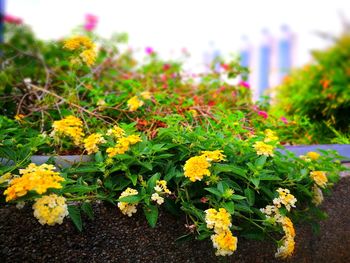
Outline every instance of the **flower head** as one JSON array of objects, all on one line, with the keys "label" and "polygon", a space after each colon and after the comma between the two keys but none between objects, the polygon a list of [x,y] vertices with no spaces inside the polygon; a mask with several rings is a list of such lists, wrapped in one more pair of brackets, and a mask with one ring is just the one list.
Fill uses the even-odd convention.
[{"label": "flower head", "polygon": [[36,201],[33,205],[34,215],[39,221],[41,225],[47,224],[51,226],[57,224],[62,224],[64,217],[65,217],[69,214],[68,211],[65,198],[61,196],[57,196],[56,194],[50,194],[52,195],[47,195],[42,197],[38,199],[36,199]]},{"label": "flower head", "polygon": [[[132,215],[132,214],[137,212],[137,207],[136,209],[137,204],[132,204],[125,202],[118,202],[118,207],[124,215],[128,215],[130,218]],[[130,188],[128,188],[123,192],[122,192],[119,198],[128,196],[137,195],[138,193],[138,191],[134,189]]]},{"label": "flower head", "polygon": [[309,152],[306,154],[311,160],[317,160],[320,156],[320,154],[316,152],[311,152],[313,151]]},{"label": "flower head", "polygon": [[117,138],[120,138],[125,136],[125,131],[121,128],[117,126],[112,127],[114,128],[108,130],[107,133],[108,136],[111,136],[112,135]]},{"label": "flower head", "polygon": [[98,21],[98,17],[92,14],[86,14],[85,16],[85,20],[84,29],[87,31],[93,31],[97,25]]},{"label": "flower head", "polygon": [[191,157],[191,158],[187,160],[184,166],[184,173],[185,177],[187,177],[193,182],[202,180],[204,176],[210,176],[210,171],[207,169],[212,165],[206,160],[208,159],[204,156],[203,155],[199,156]]},{"label": "flower head", "polygon": [[65,180],[60,176],[58,172],[52,171],[56,168],[52,165],[44,164],[38,166],[32,162],[28,167],[24,169],[20,169],[19,172],[22,176],[11,180],[8,188],[4,191],[4,195],[6,195],[6,200],[7,202],[26,195],[28,191],[34,191],[39,194],[43,194],[50,188],[54,188],[59,189],[63,186],[59,183]]},{"label": "flower head", "polygon": [[320,205],[323,201],[324,199],[323,195],[322,190],[315,185],[314,185],[312,189],[313,195],[312,203],[316,205],[316,206]]},{"label": "flower head", "polygon": [[202,156],[204,156],[208,161],[219,162],[225,160],[225,158],[226,156],[224,155],[222,150],[217,150],[213,151],[203,151],[201,152]]},{"label": "flower head", "polygon": [[218,256],[223,256],[232,255],[233,253],[237,248],[237,237],[233,236],[231,232],[232,231],[227,230],[215,234],[211,236],[211,239],[213,243],[213,247],[217,249],[216,253],[214,253]]},{"label": "flower head", "polygon": [[273,201],[274,205],[278,207],[278,208],[281,207],[281,204],[285,205],[285,206],[289,212],[291,207],[295,207],[295,202],[296,204],[297,200],[294,196],[295,195],[290,194],[290,191],[287,189],[278,188],[276,191],[279,193],[279,197],[274,199]]},{"label": "flower head", "polygon": [[264,118],[265,119],[269,118],[268,117],[268,113],[264,111],[258,111],[258,115]]},{"label": "flower head", "polygon": [[148,100],[152,98],[152,96],[151,92],[147,91],[143,91],[145,92],[141,92],[140,95],[143,99]]},{"label": "flower head", "polygon": [[273,146],[265,143],[261,141],[257,141],[253,146],[256,151],[258,155],[273,156],[274,154],[273,152],[274,148]]},{"label": "flower head", "polygon": [[265,136],[264,142],[271,142],[278,141],[279,138],[278,137],[275,132],[270,129],[266,129],[264,132]]},{"label": "flower head", "polygon": [[[63,48],[72,51],[77,51],[81,60],[89,66],[93,65],[95,62],[97,55],[96,49],[95,45],[89,37],[85,36],[75,36],[75,37],[65,40]],[[71,61],[78,61],[80,60],[76,58]]]},{"label": "flower head", "polygon": [[206,210],[205,213],[206,214],[205,219],[207,226],[207,228],[212,229],[217,233],[228,230],[231,226],[232,225],[231,220],[231,216],[227,211],[227,210],[223,208],[219,208],[219,211],[216,210],[212,208]]},{"label": "flower head", "polygon": [[98,145],[106,142],[106,141],[101,134],[93,133],[95,134],[92,134],[85,139],[84,140],[84,146],[88,153],[88,154],[92,154],[98,152],[99,148],[98,149]]},{"label": "flower head", "polygon": [[325,172],[321,171],[313,171],[309,173],[311,177],[315,182],[316,184],[322,188],[325,188],[327,184],[328,180],[328,179]]},{"label": "flower head", "polygon": [[54,137],[57,136],[62,135],[70,137],[74,140],[74,144],[78,146],[79,145],[80,145],[84,136],[84,133],[82,128],[83,124],[83,122],[78,118],[74,116],[71,115],[59,121],[54,121],[53,126],[52,124],[53,129],[52,133],[49,135]]},{"label": "flower head", "polygon": [[156,182],[156,186],[154,188],[155,191],[161,193],[171,194],[171,192],[167,187],[167,181],[163,180],[157,180]]},{"label": "flower head", "polygon": [[159,195],[158,193],[153,193],[151,197],[151,201],[152,200],[156,202],[160,205],[164,203],[164,198]]},{"label": "flower head", "polygon": [[135,111],[140,107],[144,105],[144,102],[141,100],[136,96],[133,97],[127,101],[127,104],[130,111]]}]

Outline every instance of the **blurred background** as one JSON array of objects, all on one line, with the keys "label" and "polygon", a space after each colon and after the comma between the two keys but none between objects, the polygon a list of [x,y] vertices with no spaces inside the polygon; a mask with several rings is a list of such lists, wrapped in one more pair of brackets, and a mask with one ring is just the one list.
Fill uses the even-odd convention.
[{"label": "blurred background", "polygon": [[194,73],[205,71],[207,66],[215,56],[227,57],[240,55],[242,64],[249,67],[251,71],[249,81],[255,92],[255,97],[261,95],[266,88],[278,84],[286,73],[293,67],[300,66],[308,62],[311,58],[310,53],[311,49],[320,49],[325,47],[330,43],[325,39],[320,37],[316,32],[321,32],[338,35],[342,32],[342,18],[350,18],[350,1],[342,0],[310,0],[306,1],[256,0],[235,1],[225,0],[203,0],[199,1],[179,0],[130,0],[126,1],[112,0],[1,0],[3,12],[22,18],[24,22],[32,26],[35,33],[42,39],[58,39],[71,34],[73,29],[83,24],[87,14],[92,14],[98,18],[94,26],[97,33],[107,37],[116,32],[126,32],[129,36],[128,48],[133,48],[141,59],[145,52],[145,48],[150,47],[158,53],[163,59],[175,59],[185,52],[191,54],[184,67],[189,71]]}]

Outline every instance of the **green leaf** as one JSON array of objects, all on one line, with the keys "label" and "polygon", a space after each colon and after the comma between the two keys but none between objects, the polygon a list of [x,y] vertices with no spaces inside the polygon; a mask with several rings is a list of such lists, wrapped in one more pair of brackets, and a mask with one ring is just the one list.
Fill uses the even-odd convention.
[{"label": "green leaf", "polygon": [[84,202],[81,207],[81,209],[89,218],[89,219],[93,220],[94,218],[94,214],[91,204],[87,202]]},{"label": "green leaf", "polygon": [[253,212],[248,205],[244,203],[239,203],[241,204],[235,204],[235,209],[238,211],[246,212],[250,213],[254,213]]},{"label": "green leaf", "polygon": [[251,206],[253,206],[255,202],[255,191],[249,188],[246,188],[244,191],[245,195],[247,198],[248,204]]},{"label": "green leaf", "polygon": [[79,207],[72,205],[68,205],[68,209],[69,215],[71,219],[76,227],[81,233],[82,230],[82,222],[81,215]]},{"label": "green leaf", "polygon": [[95,154],[95,161],[99,163],[102,163],[104,160],[102,153],[99,151]]},{"label": "green leaf", "polygon": [[120,202],[124,202],[132,204],[140,202],[140,201],[144,198],[138,195],[132,195],[128,196],[122,197],[117,200]]},{"label": "green leaf", "polygon": [[215,195],[216,195],[221,198],[222,197],[222,193],[218,190],[215,188],[211,188],[213,187],[209,188],[204,188],[205,190]]},{"label": "green leaf", "polygon": [[137,183],[138,177],[138,175],[134,174],[128,174],[127,177],[128,178],[130,179],[134,187]]},{"label": "green leaf", "polygon": [[153,175],[147,182],[147,188],[148,192],[152,192],[150,193],[154,192],[154,188],[156,185],[156,181],[160,179],[160,173],[157,173]]},{"label": "green leaf", "polygon": [[99,186],[94,185],[94,186],[76,185],[72,185],[74,186],[67,186],[62,189],[62,193],[78,193],[82,194],[83,193],[87,193],[95,191],[98,187]]},{"label": "green leaf", "polygon": [[232,197],[232,199],[237,200],[242,200],[247,198],[244,196],[233,194]]},{"label": "green leaf", "polygon": [[158,218],[158,207],[154,205],[147,205],[149,206],[144,206],[143,209],[144,213],[149,224],[153,229],[156,225]]},{"label": "green leaf", "polygon": [[225,202],[223,205],[223,206],[232,216],[234,213],[234,202],[230,201],[231,202]]},{"label": "green leaf", "polygon": [[269,174],[261,174],[260,176],[259,174],[259,179],[262,181],[269,181],[267,180],[275,181],[273,180],[277,181],[282,180],[281,178],[275,175]]},{"label": "green leaf", "polygon": [[242,176],[240,177],[245,177],[246,173],[246,170],[243,169],[232,164],[216,164],[214,168],[214,169],[217,174],[223,172],[231,172],[235,174]]},{"label": "green leaf", "polygon": [[257,169],[262,169],[265,163],[266,163],[267,157],[266,155],[264,155],[260,156],[257,160],[256,158],[255,164],[255,167],[259,168]]}]

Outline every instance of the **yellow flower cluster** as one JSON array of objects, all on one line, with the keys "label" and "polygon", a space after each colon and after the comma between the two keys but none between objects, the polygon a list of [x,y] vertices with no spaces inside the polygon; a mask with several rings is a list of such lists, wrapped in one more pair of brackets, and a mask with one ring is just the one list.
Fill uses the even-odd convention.
[{"label": "yellow flower cluster", "polygon": [[14,179],[10,181],[9,186],[4,192],[4,195],[6,195],[6,200],[7,202],[26,195],[28,191],[35,191],[39,194],[43,194],[50,188],[54,188],[59,189],[63,186],[59,183],[65,180],[60,176],[58,172],[52,171],[56,168],[52,165],[44,164],[38,166],[32,162],[26,169],[20,169],[19,172],[22,176]]},{"label": "yellow flower cluster", "polygon": [[274,146],[267,144],[261,141],[257,141],[253,146],[256,151],[258,155],[272,156],[274,155],[273,150],[274,150]]},{"label": "yellow flower cluster", "polygon": [[297,200],[294,196],[295,195],[290,194],[290,192],[288,189],[284,189],[280,188],[276,190],[279,194],[279,197],[274,199],[273,202],[276,207],[280,208],[282,203],[285,206],[288,211],[290,211],[291,207],[295,207],[295,202],[296,204]]},{"label": "yellow flower cluster", "polygon": [[152,98],[152,96],[151,92],[147,91],[143,91],[145,92],[141,92],[140,95],[143,99],[148,100]]},{"label": "yellow flower cluster", "polygon": [[318,187],[316,186],[318,185],[314,185],[312,189],[313,195],[312,203],[316,205],[316,206],[320,205],[323,201],[324,199],[322,190]]},{"label": "yellow flower cluster", "polygon": [[222,256],[231,255],[237,248],[237,237],[233,236],[230,230],[231,225],[232,227],[231,219],[231,215],[223,208],[219,208],[219,212],[218,210],[210,208],[205,211],[206,215],[205,219],[208,229],[214,229],[215,234],[210,237],[213,243],[213,247],[217,249],[215,254],[218,256]]},{"label": "yellow flower cluster", "polygon": [[190,181],[194,182],[198,180],[202,180],[205,175],[210,177],[210,172],[208,168],[211,166],[210,162],[208,161],[206,157],[202,155],[203,156],[198,156],[192,157],[186,161],[185,165],[184,166],[184,175],[190,179]]},{"label": "yellow flower cluster", "polygon": [[206,215],[205,219],[207,226],[207,228],[212,229],[216,232],[221,232],[226,230],[230,228],[232,224],[231,223],[231,215],[223,208],[219,208],[219,212],[215,209],[211,208],[205,211]]},{"label": "yellow flower cluster", "polygon": [[[125,202],[118,202],[118,207],[124,215],[128,215],[130,218],[132,215],[132,214],[137,212],[137,207],[136,209],[137,204],[132,204]],[[119,198],[128,196],[137,195],[138,193],[138,191],[134,189],[130,188],[128,188],[123,192],[122,192]]]},{"label": "yellow flower cluster", "polygon": [[127,104],[130,111],[135,111],[140,107],[144,105],[144,102],[141,100],[136,96],[135,96],[131,98],[127,101]]},{"label": "yellow flower cluster", "polygon": [[98,145],[106,142],[106,141],[101,134],[93,133],[95,134],[92,134],[86,138],[84,140],[84,146],[88,153],[88,154],[92,154],[98,152],[99,150]]},{"label": "yellow flower cluster", "polygon": [[187,160],[184,166],[184,175],[190,179],[190,181],[194,182],[198,180],[202,180],[204,176],[210,176],[210,172],[208,168],[211,166],[211,162],[218,162],[223,161],[226,156],[221,153],[224,151],[220,150],[216,150],[214,151],[202,151],[200,156],[191,157],[191,158]]},{"label": "yellow flower cluster", "polygon": [[295,247],[295,243],[294,239],[295,237],[295,233],[294,226],[289,217],[283,216],[279,221],[285,233],[285,235],[282,240],[282,245],[278,247],[276,254],[275,252],[275,257],[278,258],[285,259],[292,255],[294,251]]},{"label": "yellow flower cluster", "polygon": [[63,47],[71,51],[79,50],[80,53],[79,56],[82,60],[85,63],[89,66],[93,65],[95,63],[97,55],[96,50],[95,44],[93,43],[91,39],[85,36],[76,36],[65,41]]},{"label": "yellow flower cluster", "polygon": [[216,256],[223,256],[232,255],[233,253],[237,248],[237,237],[233,236],[231,231],[227,230],[218,233],[211,236],[211,239],[213,243],[213,247],[217,249],[216,253],[215,251]]},{"label": "yellow flower cluster", "polygon": [[81,143],[84,136],[84,133],[82,128],[83,126],[83,122],[78,118],[74,116],[71,115],[59,121],[54,121],[53,126],[52,124],[53,129],[52,134],[51,132],[50,136],[56,136],[61,134],[67,136],[71,137],[73,140],[75,145],[79,146]]},{"label": "yellow flower cluster", "polygon": [[157,180],[156,183],[156,187],[155,185],[154,189],[156,192],[152,194],[151,199],[152,200],[156,202],[160,205],[164,202],[164,198],[160,195],[169,194],[171,194],[171,192],[167,187],[167,182],[164,180]]},{"label": "yellow flower cluster", "polygon": [[281,225],[285,235],[282,240],[282,244],[278,248],[277,253],[276,251],[275,257],[284,259],[292,255],[294,251],[295,243],[294,239],[296,234],[295,233],[294,225],[291,220],[287,217],[280,214],[279,209],[283,203],[286,207],[289,212],[291,206],[295,207],[296,198],[292,195],[291,195],[289,190],[280,188],[276,191],[279,193],[279,197],[273,200],[274,205],[268,205],[264,208],[260,210],[265,214],[267,219],[273,218],[273,223],[277,223]]},{"label": "yellow flower cluster", "polygon": [[37,199],[35,203],[33,204],[34,216],[38,219],[40,224],[45,225],[43,224],[47,224],[51,226],[56,224],[62,224],[63,220],[68,214],[68,212],[65,198],[61,196],[57,196],[56,194],[52,194],[50,195],[42,196],[41,198]]},{"label": "yellow flower cluster", "polygon": [[125,136],[125,131],[121,128],[117,126],[112,127],[114,128],[108,130],[107,133],[108,136],[114,136],[116,138],[120,138]]},{"label": "yellow flower cluster", "polygon": [[312,179],[313,179],[316,184],[322,188],[325,188],[327,184],[328,180],[328,179],[325,172],[321,171],[313,171],[309,173]]},{"label": "yellow flower cluster", "polygon": [[275,132],[270,129],[266,129],[264,132],[265,136],[264,142],[275,142],[279,140],[279,139]]},{"label": "yellow flower cluster", "polygon": [[139,135],[129,135],[131,136],[123,137],[119,138],[115,147],[108,147],[106,151],[109,157],[112,158],[118,154],[123,154],[127,151],[128,151],[130,146],[142,141]]},{"label": "yellow flower cluster", "polygon": [[222,150],[216,150],[214,151],[203,151],[201,152],[202,156],[207,157],[205,158],[209,161],[219,162],[225,160],[225,158],[226,156],[224,155]]},{"label": "yellow flower cluster", "polygon": [[317,160],[320,156],[320,154],[316,152],[308,152],[306,155],[312,160]]}]

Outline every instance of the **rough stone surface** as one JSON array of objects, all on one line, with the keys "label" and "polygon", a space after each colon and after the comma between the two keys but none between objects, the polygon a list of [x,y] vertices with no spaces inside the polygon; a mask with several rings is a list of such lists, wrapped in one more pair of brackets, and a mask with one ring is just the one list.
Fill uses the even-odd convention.
[{"label": "rough stone surface", "polygon": [[[94,209],[95,215],[95,221],[84,220],[84,231],[80,234],[72,224],[70,220],[65,220],[63,224],[52,227],[40,225],[32,215],[32,211],[29,206],[21,210],[8,206],[0,208],[0,262],[91,262],[131,262],[150,262],[154,263],[173,262],[197,262],[201,263],[230,262],[259,262],[263,263],[284,262],[274,259],[276,248],[272,242],[251,241],[239,239],[237,252],[232,256],[225,259],[216,257],[210,241],[195,241],[175,242],[176,238],[186,233],[185,220],[176,218],[166,213],[161,213],[157,227],[153,229],[149,227],[141,212],[131,218],[121,215],[114,206],[102,205],[96,205]],[[350,262],[350,222],[349,218],[350,202],[350,177],[344,177],[334,189],[333,195],[327,198],[323,206],[324,210],[329,214],[329,219],[321,222],[321,232],[319,236],[313,235],[309,226],[297,226],[296,247],[295,256],[285,262],[304,263],[343,263]]]}]

